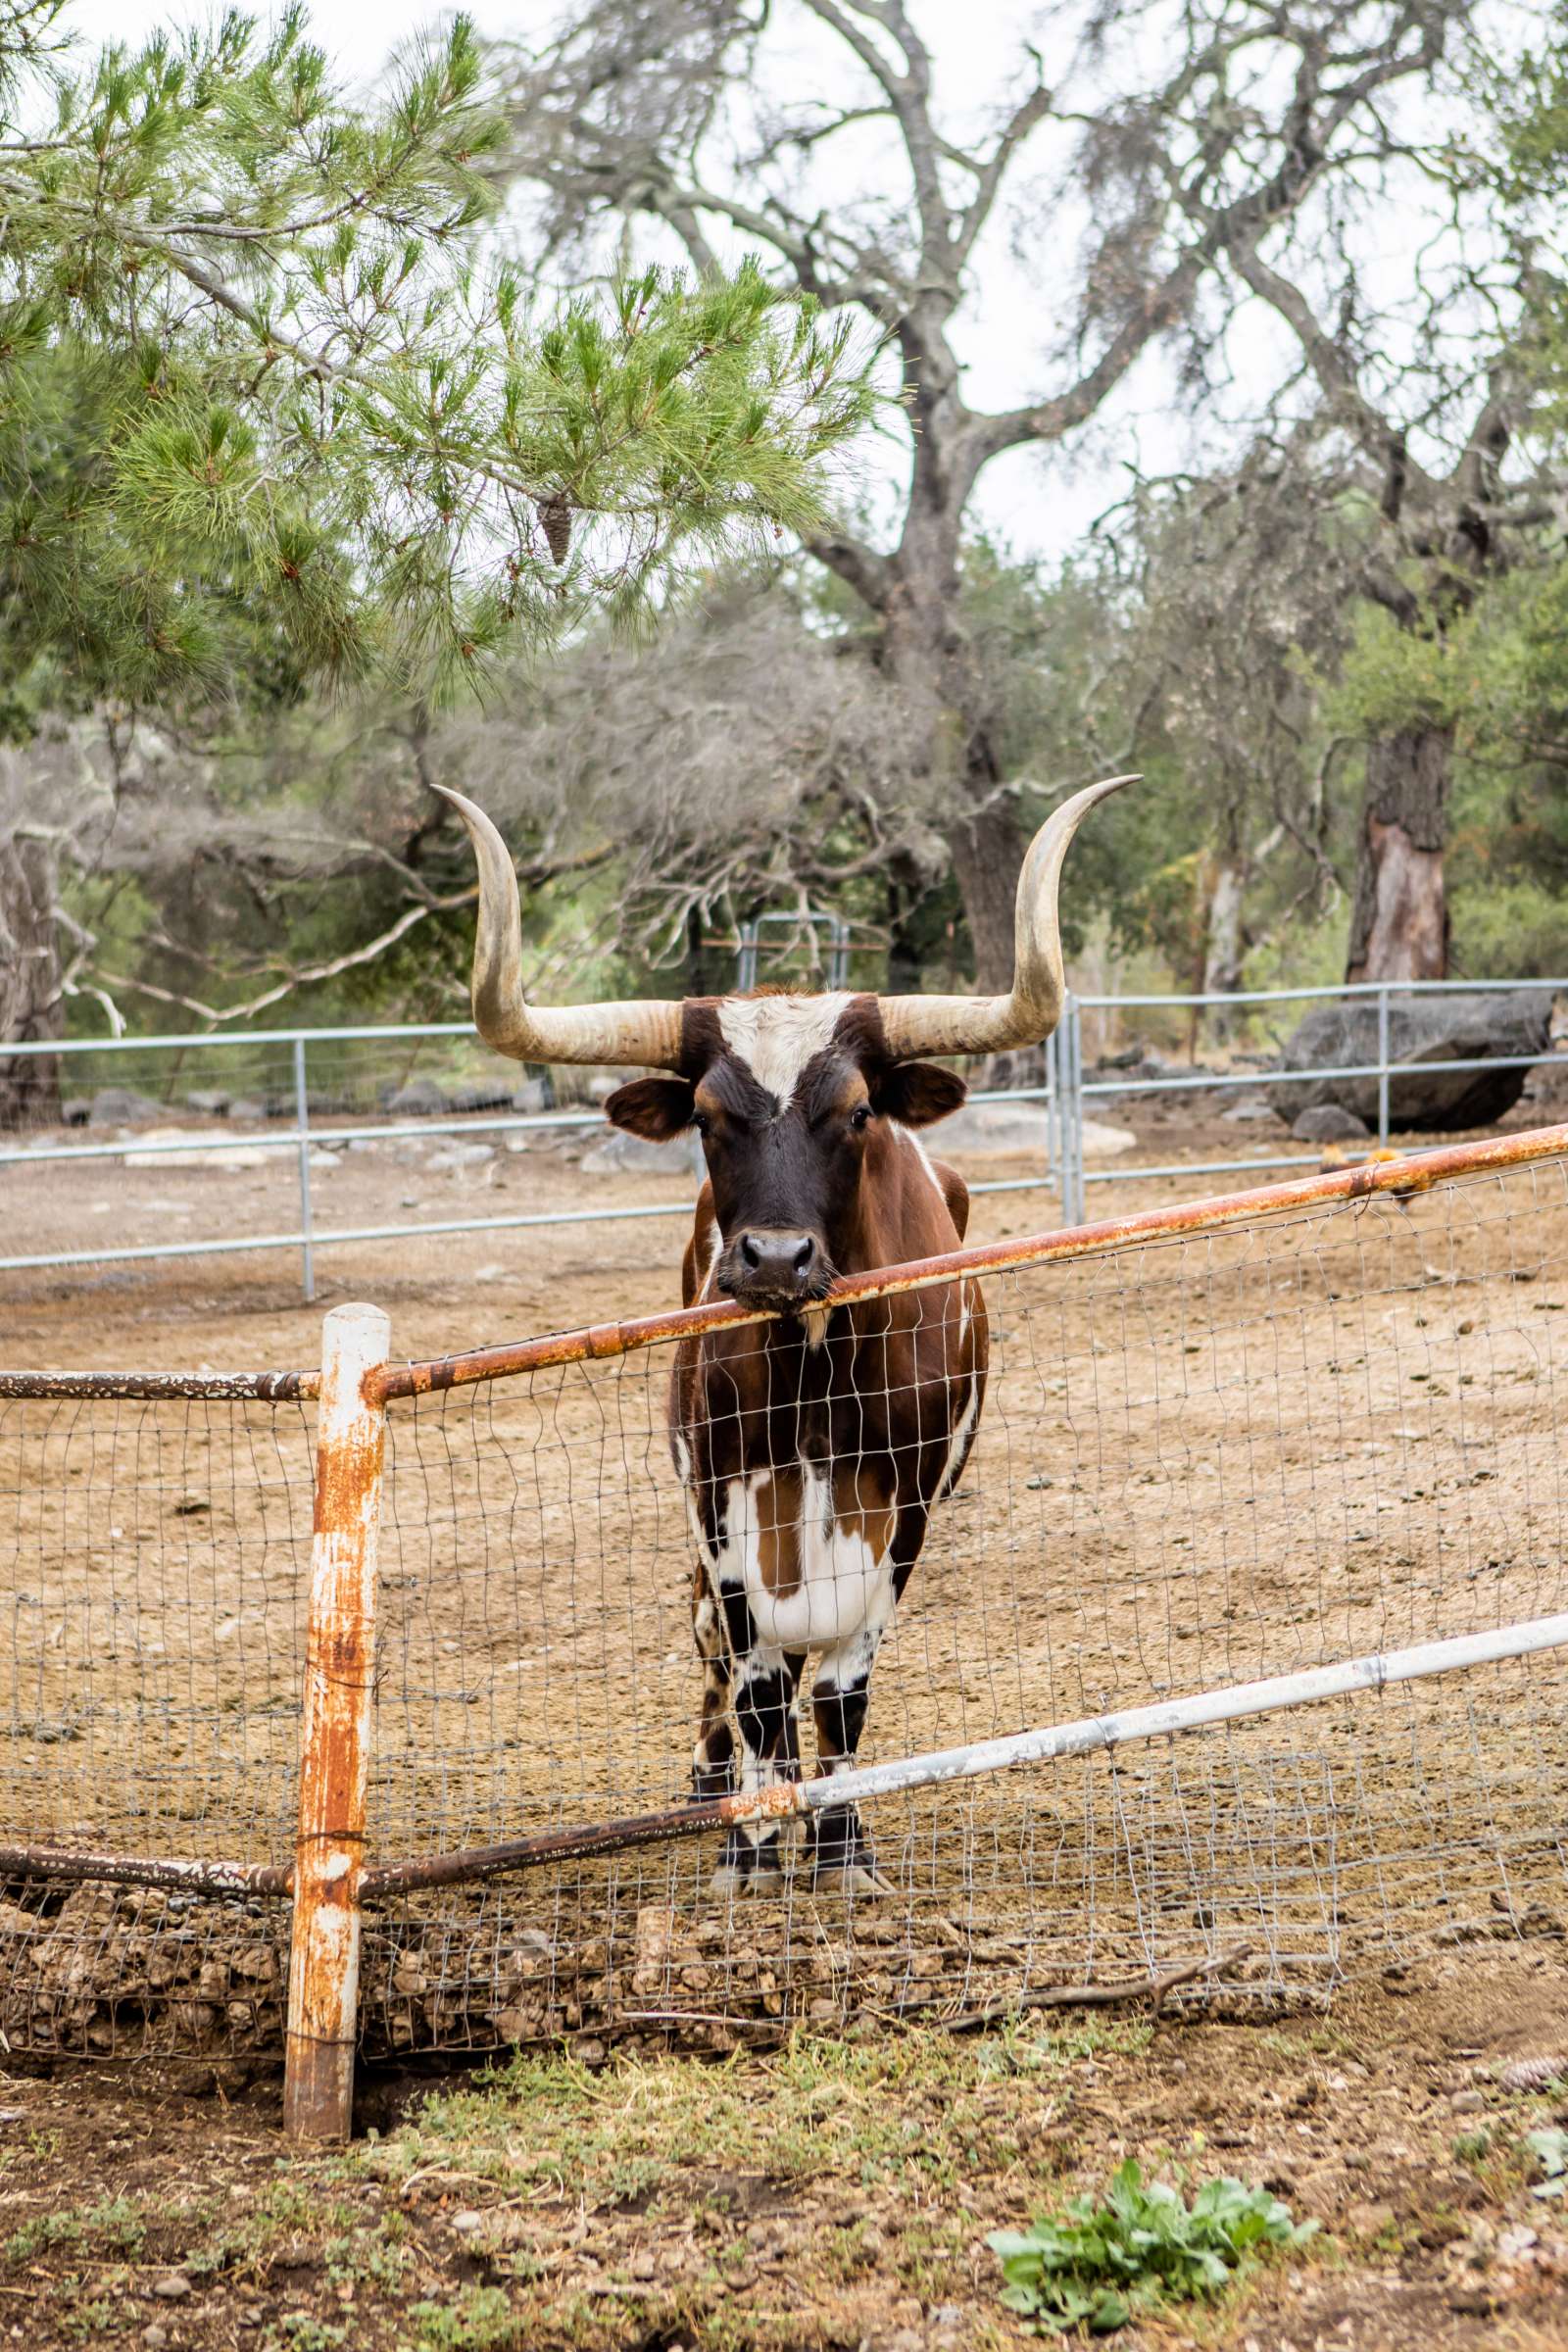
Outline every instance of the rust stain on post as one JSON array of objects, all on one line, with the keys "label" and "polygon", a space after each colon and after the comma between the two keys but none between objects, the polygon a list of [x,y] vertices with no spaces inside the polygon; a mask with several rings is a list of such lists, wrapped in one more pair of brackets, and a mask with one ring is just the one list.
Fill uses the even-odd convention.
[{"label": "rust stain on post", "polygon": [[345,2139],[350,2131],[357,2020],[363,1865],[373,1685],[376,1557],[385,1428],[384,1412],[369,1375],[384,1366],[390,1324],[381,1309],[359,1303],[337,1307],[325,1318],[324,1329],[287,2025],[284,2122],[290,2137]]}]

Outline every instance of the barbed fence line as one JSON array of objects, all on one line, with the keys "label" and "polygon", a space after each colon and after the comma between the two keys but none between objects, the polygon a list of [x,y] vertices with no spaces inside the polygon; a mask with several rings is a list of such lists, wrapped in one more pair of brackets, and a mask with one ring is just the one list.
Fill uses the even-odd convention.
[{"label": "barbed fence line", "polygon": [[[1168,1969],[1255,1997],[1343,1965],[1351,1931],[1394,1952],[1429,1933],[1528,1932],[1562,1877],[1568,1734],[1532,1661],[1568,1642],[1556,1311],[1568,1311],[1568,1127],[936,1258],[841,1285],[841,1304],[985,1281],[998,1351],[977,1458],[929,1542],[873,1690],[873,1751],[847,1789],[876,1807],[893,1900],[831,1913],[792,1880],[775,1916],[704,1898],[697,1842],[751,1812],[796,1818],[826,1800],[810,1779],[695,1805],[682,1794],[692,1676],[683,1589],[690,1544],[661,1428],[662,1373],[682,1337],[766,1320],[725,1304],[400,1366],[373,1308],[329,1315],[320,1370],[278,1374],[0,1375],[0,1506],[16,1544],[7,1817],[38,1832],[0,1850],[0,2019],[14,2047],[274,2049],[287,2036],[289,2128],[329,2136],[347,2129],[355,2047],[467,2047],[614,2032],[701,2032],[720,2047],[791,2016],[956,2014],[1087,1975],[1152,1983]],[[1308,1706],[1315,1731],[1271,1728]]]}]

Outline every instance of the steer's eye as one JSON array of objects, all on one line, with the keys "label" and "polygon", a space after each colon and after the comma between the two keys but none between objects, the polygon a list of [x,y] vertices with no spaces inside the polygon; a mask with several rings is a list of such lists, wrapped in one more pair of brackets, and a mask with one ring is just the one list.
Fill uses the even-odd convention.
[{"label": "steer's eye", "polygon": [[697,1134],[701,1137],[706,1137],[710,1133],[711,1127],[710,1119],[705,1112],[698,1110],[693,1113],[692,1125]]},{"label": "steer's eye", "polygon": [[863,1132],[869,1124],[872,1116],[872,1111],[869,1103],[861,1103],[851,1113],[850,1124],[852,1131],[858,1133]]}]

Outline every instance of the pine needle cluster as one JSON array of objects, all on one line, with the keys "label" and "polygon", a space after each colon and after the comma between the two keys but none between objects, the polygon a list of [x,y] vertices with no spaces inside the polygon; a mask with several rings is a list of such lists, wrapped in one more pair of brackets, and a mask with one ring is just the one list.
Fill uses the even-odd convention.
[{"label": "pine needle cluster", "polygon": [[83,58],[59,28],[60,0],[0,0],[0,654],[8,692],[30,675],[44,698],[156,700],[261,672],[282,681],[390,671],[426,689],[473,672],[500,650],[548,637],[588,606],[630,612],[656,596],[672,571],[757,538],[809,529],[823,518],[830,457],[864,421],[870,394],[847,334],[752,266],[700,285],[655,271],[541,318],[515,271],[492,260],[493,165],[502,133],[469,23],[416,50],[368,104],[347,98],[295,9],[264,35],[245,18]]}]

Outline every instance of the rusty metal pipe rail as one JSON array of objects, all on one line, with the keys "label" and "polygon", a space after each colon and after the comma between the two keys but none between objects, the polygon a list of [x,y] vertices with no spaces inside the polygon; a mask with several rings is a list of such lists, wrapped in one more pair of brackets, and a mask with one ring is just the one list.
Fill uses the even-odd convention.
[{"label": "rusty metal pipe rail", "polygon": [[[1080,1258],[1129,1246],[1216,1231],[1301,1208],[1421,1193],[1453,1178],[1500,1172],[1568,1153],[1568,1122],[1480,1144],[1463,1145],[1100,1221],[1021,1241],[981,1245],[842,1279],[821,1303],[828,1308],[897,1295],[968,1276],[989,1275]],[[777,1320],[777,1313],[721,1301],[634,1320],[617,1321],[431,1360],[388,1367],[370,1376],[373,1392],[382,1403],[562,1364],[616,1356],[688,1336]]]},{"label": "rusty metal pipe rail", "polygon": [[276,1403],[314,1399],[319,1393],[320,1371],[312,1368],[289,1371],[204,1373],[81,1372],[42,1370],[0,1372],[0,1399],[169,1400],[177,1398]]},{"label": "rusty metal pipe rail", "polygon": [[42,1845],[0,1845],[0,1877],[134,1886],[216,1898],[254,1896],[282,1899],[292,1891],[292,1870],[282,1865],[130,1856]]}]

